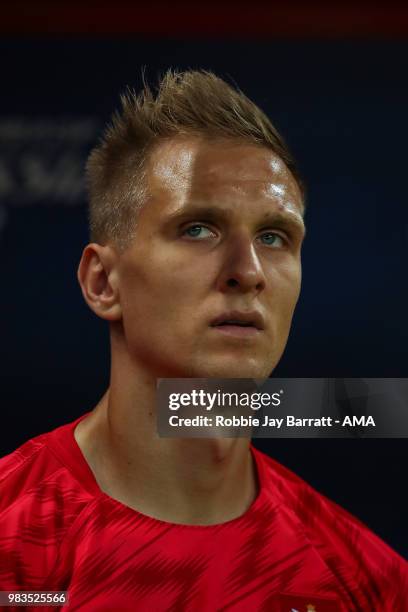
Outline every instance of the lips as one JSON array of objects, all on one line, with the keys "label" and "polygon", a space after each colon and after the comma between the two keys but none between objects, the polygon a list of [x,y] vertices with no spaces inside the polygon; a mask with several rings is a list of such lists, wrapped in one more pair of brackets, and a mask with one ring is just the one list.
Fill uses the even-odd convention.
[{"label": "lips", "polygon": [[213,327],[222,327],[226,329],[230,326],[233,327],[252,328],[258,330],[264,330],[264,321],[262,315],[256,311],[247,312],[237,311],[228,311],[215,318],[210,325]]}]

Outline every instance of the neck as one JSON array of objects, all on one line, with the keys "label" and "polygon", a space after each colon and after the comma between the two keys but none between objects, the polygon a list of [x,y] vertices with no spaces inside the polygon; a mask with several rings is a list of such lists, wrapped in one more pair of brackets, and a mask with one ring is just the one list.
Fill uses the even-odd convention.
[{"label": "neck", "polygon": [[90,415],[76,427],[75,437],[101,489],[111,497],[144,514],[157,519],[174,523],[204,525],[221,523],[238,517],[246,511],[256,496],[256,472],[249,446],[250,438],[159,438],[156,429],[156,379],[128,357],[124,351],[116,351],[112,360],[111,381],[109,389]]}]

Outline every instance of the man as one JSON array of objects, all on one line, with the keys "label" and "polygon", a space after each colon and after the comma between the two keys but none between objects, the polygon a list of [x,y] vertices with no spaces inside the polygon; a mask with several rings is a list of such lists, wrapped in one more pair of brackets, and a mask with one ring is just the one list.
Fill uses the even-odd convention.
[{"label": "man", "polygon": [[123,107],[88,161],[91,238],[82,255],[77,275],[85,300],[94,313],[110,323],[111,373],[109,389],[93,411],[70,424],[30,441],[1,461],[0,589],[68,591],[67,610],[231,610],[402,611],[407,609],[407,567],[403,560],[360,523],[281,466],[250,446],[248,438],[173,439],[157,437],[155,408],[157,378],[265,378],[274,369],[284,350],[301,284],[301,247],[304,234],[304,193],[295,165],[282,139],[265,116],[249,99],[209,72],[190,71],[182,74],[167,72],[155,97],[148,88],[138,97],[130,92],[123,100]]}]

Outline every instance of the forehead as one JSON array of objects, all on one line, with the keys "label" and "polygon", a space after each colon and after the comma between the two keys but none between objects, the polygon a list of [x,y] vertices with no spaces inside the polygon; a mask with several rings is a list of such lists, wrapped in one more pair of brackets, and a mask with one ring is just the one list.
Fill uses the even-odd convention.
[{"label": "forehead", "polygon": [[153,203],[161,200],[162,207],[169,208],[195,202],[222,202],[226,205],[240,202],[248,203],[255,202],[274,203],[275,207],[303,213],[302,196],[296,180],[279,156],[272,151],[264,147],[232,141],[212,141],[193,138],[175,138],[159,143],[150,154],[147,166],[147,190]]}]

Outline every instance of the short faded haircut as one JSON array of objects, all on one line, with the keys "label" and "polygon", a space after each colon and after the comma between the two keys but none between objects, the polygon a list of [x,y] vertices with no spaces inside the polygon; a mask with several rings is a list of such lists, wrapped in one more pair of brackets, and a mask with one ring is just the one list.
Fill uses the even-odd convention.
[{"label": "short faded haircut", "polygon": [[177,136],[197,136],[212,140],[223,139],[266,147],[278,155],[294,176],[304,197],[304,187],[294,160],[281,136],[261,109],[240,91],[211,72],[199,70],[180,72],[169,70],[160,81],[155,92],[145,83],[142,91],[138,95],[131,89],[121,96],[121,110],[115,113],[100,142],[92,151],[87,162],[86,175],[89,198],[89,216],[91,240],[101,244],[112,243],[124,249],[133,237],[138,213],[147,197],[145,174],[146,162],[153,147],[162,141]]}]

